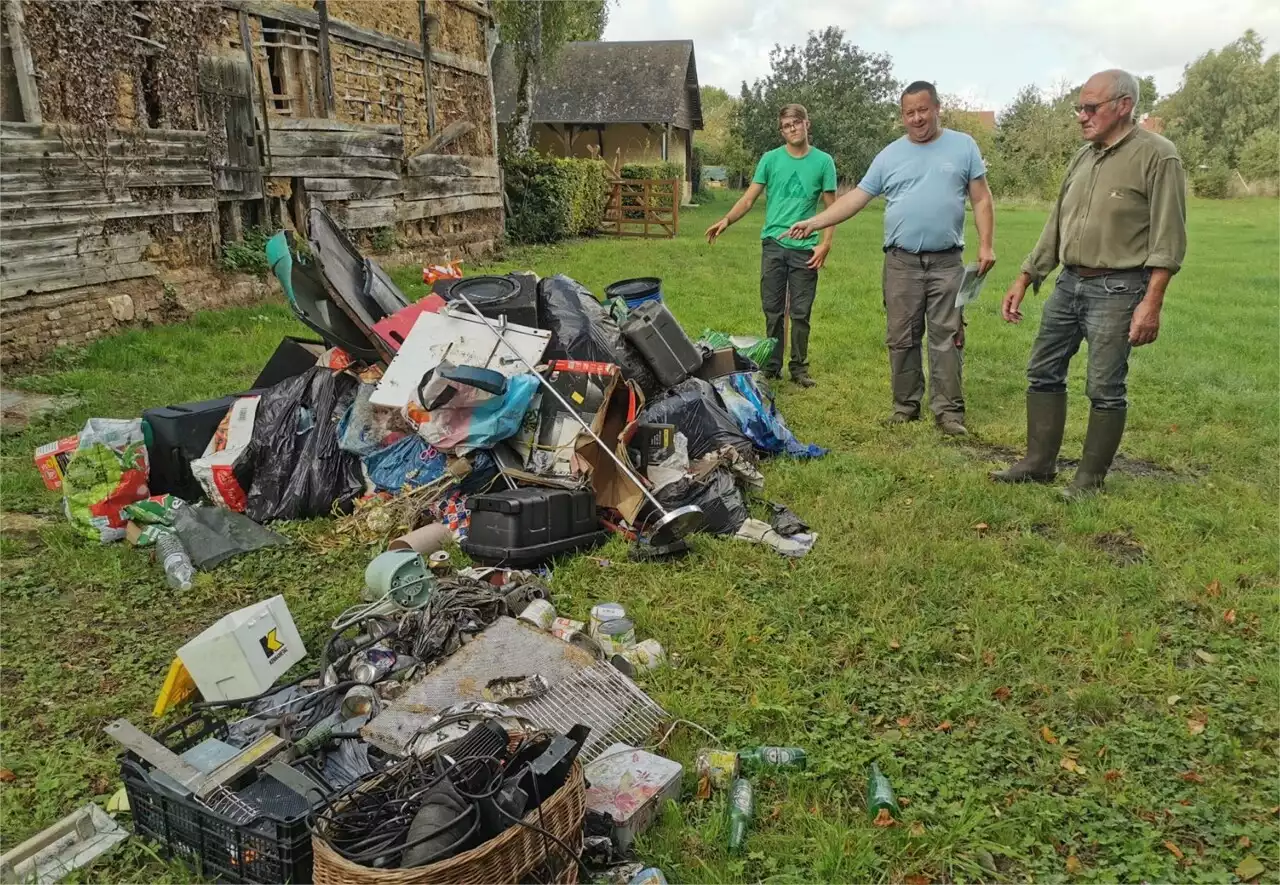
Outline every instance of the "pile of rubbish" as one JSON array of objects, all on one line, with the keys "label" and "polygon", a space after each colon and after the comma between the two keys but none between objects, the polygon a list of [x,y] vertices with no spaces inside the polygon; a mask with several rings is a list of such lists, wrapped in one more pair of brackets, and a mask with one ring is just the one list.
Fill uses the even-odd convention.
[{"label": "pile of rubbish", "polygon": [[34,456],[49,488],[62,491],[67,516],[85,536],[104,543],[120,540],[155,549],[171,584],[185,589],[195,573],[240,552],[287,541],[264,524],[320,516],[339,516],[336,530],[369,542],[405,535],[432,524],[443,525],[477,563],[523,568],[602,543],[612,532],[643,541],[637,556],[677,556],[694,530],[733,536],[801,557],[816,539],[799,519],[753,519],[748,509],[764,488],[758,459],[778,455],[811,459],[825,450],[799,442],[788,428],[756,370],[775,343],[706,330],[696,344],[673,319],[655,279],[624,280],[609,290],[636,293],[602,302],[571,278],[515,272],[502,276],[462,276],[456,265],[423,269],[433,292],[411,305],[382,269],[360,254],[321,207],[310,212],[311,238],[305,250],[284,230],[268,241],[268,258],[295,314],[320,340],[284,339],[249,390],[209,401],[148,409],[139,419],[91,419],[79,434],[40,447]]},{"label": "pile of rubbish", "polygon": [[[665,560],[688,552],[687,536],[700,531],[766,544],[787,557],[807,554],[817,537],[793,511],[761,498],[763,456],[819,457],[825,450],[795,440],[757,372],[775,342],[706,331],[695,343],[664,305],[657,279],[624,280],[603,303],[571,278],[523,273],[465,277],[454,264],[423,269],[432,294],[411,305],[378,264],[363,257],[321,208],[314,208],[305,249],[286,231],[268,241],[268,258],[296,316],[319,340],[286,338],[249,389],[210,401],[149,409],[138,419],[91,419],[79,435],[41,446],[34,458],[49,488],[61,491],[68,518],[86,538],[153,549],[171,587],[189,589],[196,575],[244,552],[290,542],[267,523],[334,516],[333,535],[387,547],[368,564],[359,602],[333,618],[328,636],[310,657],[281,595],[229,614],[179,648],[154,709],[157,718],[190,703],[191,715],[151,737],[123,719],[105,728],[122,749],[121,772],[134,830],[211,877],[240,882],[566,882],[600,874],[637,884],[666,882],[659,871],[635,864],[632,845],[665,801],[679,799],[682,766],[657,754],[676,724],[631,678],[669,664],[666,650],[655,639],[641,639],[622,605],[606,602],[573,616],[553,608],[543,578],[552,559],[623,535],[635,560]],[[95,808],[27,842],[2,858],[5,869],[52,881],[124,838]],[[317,664],[303,676],[286,678],[305,659]],[[473,564],[455,567],[454,543]]]}]

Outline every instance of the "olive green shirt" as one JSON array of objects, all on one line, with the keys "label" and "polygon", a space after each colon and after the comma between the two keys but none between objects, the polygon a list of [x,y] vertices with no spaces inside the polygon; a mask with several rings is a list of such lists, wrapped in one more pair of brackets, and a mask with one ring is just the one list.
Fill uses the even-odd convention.
[{"label": "olive green shirt", "polygon": [[1176,147],[1168,139],[1137,126],[1109,148],[1087,143],[1070,162],[1060,197],[1053,209],[1035,247],[1020,268],[1031,277],[1036,289],[1058,264],[1103,269],[1164,268],[1175,274],[1179,269],[1186,252],[1186,180]]}]

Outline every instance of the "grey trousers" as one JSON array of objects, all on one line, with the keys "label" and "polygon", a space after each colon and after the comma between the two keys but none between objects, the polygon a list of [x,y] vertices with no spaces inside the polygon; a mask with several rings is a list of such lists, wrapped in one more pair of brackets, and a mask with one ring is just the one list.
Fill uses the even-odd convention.
[{"label": "grey trousers", "polygon": [[1065,268],[1059,275],[1053,291],[1045,303],[1038,332],[1028,364],[1029,391],[1056,393],[1066,392],[1069,364],[1083,340],[1089,342],[1085,391],[1095,409],[1118,410],[1127,408],[1127,374],[1130,351],[1129,332],[1134,311],[1145,295],[1149,274],[1144,270],[1121,271],[1101,276],[1085,278]]},{"label": "grey trousers", "polygon": [[790,344],[791,350],[790,371],[794,374],[807,372],[808,362],[807,351],[810,332],[810,319],[816,295],[818,272],[805,266],[813,254],[812,250],[786,248],[774,238],[762,240],[761,299],[766,321],[766,335],[777,340],[777,344],[767,366],[761,367],[768,372],[781,373],[785,344],[786,319],[789,313],[791,324]]},{"label": "grey trousers", "polygon": [[892,392],[895,412],[918,418],[925,389],[921,347],[927,333],[930,379],[930,408],[937,420],[954,419],[963,421],[965,409],[962,387],[963,315],[954,303],[964,271],[962,251],[958,249],[945,252],[915,253],[893,248],[886,251],[883,272],[883,288],[887,325],[886,342],[889,354]]}]

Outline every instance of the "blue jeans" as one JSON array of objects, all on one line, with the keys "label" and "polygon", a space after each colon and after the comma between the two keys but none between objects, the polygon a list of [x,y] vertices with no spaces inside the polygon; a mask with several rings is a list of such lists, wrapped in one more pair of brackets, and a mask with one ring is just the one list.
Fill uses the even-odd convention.
[{"label": "blue jeans", "polygon": [[1128,359],[1130,352],[1129,331],[1134,311],[1145,295],[1149,273],[1141,269],[1085,278],[1065,268],[1059,275],[1054,290],[1045,303],[1039,328],[1027,369],[1030,392],[1061,393],[1066,391],[1069,364],[1083,340],[1089,342],[1086,393],[1096,410],[1118,410],[1126,408]]}]

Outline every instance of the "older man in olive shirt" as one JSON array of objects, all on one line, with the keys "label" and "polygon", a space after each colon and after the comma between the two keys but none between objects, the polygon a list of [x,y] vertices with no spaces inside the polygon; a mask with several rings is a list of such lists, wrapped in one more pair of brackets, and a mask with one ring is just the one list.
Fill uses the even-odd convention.
[{"label": "older man in olive shirt", "polygon": [[1052,482],[1068,410],[1066,387],[1069,364],[1083,340],[1089,342],[1086,393],[1092,404],[1083,452],[1075,477],[1062,494],[1072,500],[1101,490],[1124,431],[1127,411],[1126,384],[1130,349],[1156,341],[1166,286],[1182,264],[1186,248],[1186,192],[1184,172],[1176,148],[1169,140],[1134,125],[1133,112],[1138,96],[1138,80],[1124,71],[1110,70],[1093,75],[1082,88],[1076,113],[1087,144],[1072,158],[1057,202],[1036,245],[1003,300],[1002,313],[1008,323],[1021,321],[1020,307],[1028,285],[1038,287],[1060,262],[1064,267],[1046,304],[1028,366],[1027,456],[991,477],[998,482]]}]

